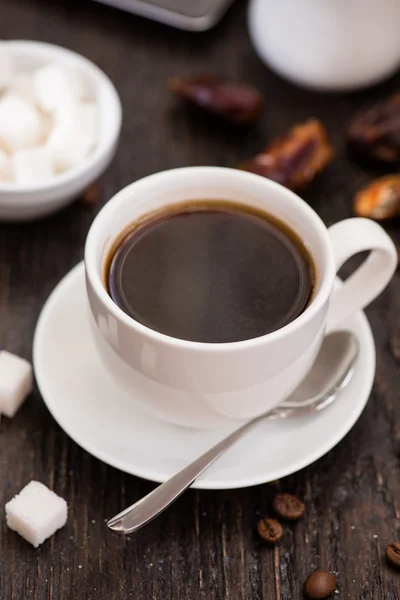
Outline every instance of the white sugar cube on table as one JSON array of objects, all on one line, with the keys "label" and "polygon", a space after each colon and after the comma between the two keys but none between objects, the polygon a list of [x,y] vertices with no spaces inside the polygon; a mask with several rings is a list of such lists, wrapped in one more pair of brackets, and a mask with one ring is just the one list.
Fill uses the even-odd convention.
[{"label": "white sugar cube on table", "polygon": [[12,158],[13,170],[14,178],[17,183],[35,184],[47,182],[56,174],[51,159],[47,150],[41,146],[37,148],[16,151]]},{"label": "white sugar cube on table", "polygon": [[80,163],[86,157],[87,157],[96,144],[99,132],[99,121],[98,108],[96,104],[92,102],[74,103],[66,104],[58,110],[55,117],[56,123],[48,138],[46,146],[52,159],[57,172],[62,172]]},{"label": "white sugar cube on table", "polygon": [[15,531],[35,547],[37,547],[66,524],[68,507],[66,501],[53,492],[43,484],[32,480],[25,488],[7,504],[5,508],[8,527]]},{"label": "white sugar cube on table", "polygon": [[8,182],[12,181],[13,177],[13,172],[11,159],[10,159],[9,155],[0,148],[0,182]]},{"label": "white sugar cube on table", "polygon": [[7,51],[4,47],[4,45],[0,43],[0,90],[8,86],[11,81],[13,77],[15,72],[14,67],[12,60]]},{"label": "white sugar cube on table", "polygon": [[0,100],[0,141],[10,152],[38,145],[43,141],[45,126],[43,118],[35,108],[25,100],[14,94],[5,94]]},{"label": "white sugar cube on table", "polygon": [[40,106],[45,112],[53,112],[61,105],[65,103],[84,100],[87,96],[87,88],[85,79],[77,70],[61,65],[51,64],[41,68],[34,72],[33,76],[36,95]]},{"label": "white sugar cube on table", "polygon": [[26,398],[31,393],[33,386],[33,377],[32,368],[29,362],[4,350],[0,352],[0,413],[10,418],[14,417],[16,413]]}]

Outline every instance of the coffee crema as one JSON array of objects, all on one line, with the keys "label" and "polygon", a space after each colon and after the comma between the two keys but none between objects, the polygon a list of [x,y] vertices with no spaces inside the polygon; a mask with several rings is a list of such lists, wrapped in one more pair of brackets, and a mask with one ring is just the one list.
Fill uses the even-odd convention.
[{"label": "coffee crema", "polygon": [[172,337],[195,342],[220,343],[234,342],[252,339],[273,332],[291,322],[303,312],[312,298],[315,279],[315,270],[312,259],[298,235],[278,219],[251,207],[229,202],[208,200],[171,206],[134,224],[118,239],[110,253],[105,268],[105,280],[111,298],[123,311],[138,322],[156,331]]}]

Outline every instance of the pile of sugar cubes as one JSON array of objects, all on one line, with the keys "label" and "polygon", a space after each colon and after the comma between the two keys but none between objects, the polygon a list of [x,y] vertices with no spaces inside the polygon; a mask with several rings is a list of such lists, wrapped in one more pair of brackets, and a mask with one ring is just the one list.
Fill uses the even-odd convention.
[{"label": "pile of sugar cubes", "polygon": [[88,81],[80,71],[72,67],[54,63],[45,65],[31,72],[18,71],[4,43],[0,44],[0,182],[13,182],[31,185],[44,183],[79,164],[92,152],[98,142],[99,128],[98,104],[95,99],[91,96]]},{"label": "pile of sugar cubes", "polygon": [[[18,533],[36,548],[49,537],[66,524],[67,518],[67,503],[44,485],[32,480],[25,488],[6,505],[6,517],[8,527]],[[32,368],[29,362],[15,355],[3,350],[0,354],[0,412],[10,418],[14,417],[20,407],[32,390],[33,384],[33,377]]]}]

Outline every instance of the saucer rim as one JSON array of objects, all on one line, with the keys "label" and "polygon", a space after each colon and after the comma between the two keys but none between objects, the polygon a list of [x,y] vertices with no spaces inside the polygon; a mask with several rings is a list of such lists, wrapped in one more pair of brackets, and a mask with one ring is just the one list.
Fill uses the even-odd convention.
[{"label": "saucer rim", "polygon": [[[54,394],[47,387],[45,371],[40,357],[41,338],[45,335],[47,316],[53,309],[53,305],[61,299],[65,299],[69,287],[81,276],[84,283],[84,262],[82,261],[70,270],[56,285],[43,305],[34,333],[33,350],[33,362],[36,382],[42,398],[52,416],[64,432],[80,447],[99,460],[121,471],[137,477],[159,483],[166,481],[171,476],[164,473],[141,467],[140,464],[132,464],[132,458],[128,461],[113,457],[89,441],[83,440],[72,431],[68,423],[66,426],[57,410],[57,403],[54,399]],[[352,319],[358,319],[363,327],[368,343],[364,349],[369,355],[368,359],[369,367],[363,379],[362,393],[357,394],[361,399],[356,409],[331,436],[327,437],[327,442],[318,446],[315,450],[296,462],[292,461],[286,469],[281,467],[269,472],[267,476],[263,475],[246,476],[229,478],[221,478],[218,470],[214,477],[206,472],[193,484],[191,488],[210,490],[217,490],[238,489],[263,484],[286,477],[301,470],[317,461],[335,447],[349,432],[358,420],[362,413],[369,399],[375,378],[376,360],[376,352],[374,340],[369,323],[363,311],[359,311]],[[136,406],[137,410],[149,417],[155,419],[151,414],[143,411],[140,406]],[[157,419],[159,423],[171,427],[170,424]]]}]

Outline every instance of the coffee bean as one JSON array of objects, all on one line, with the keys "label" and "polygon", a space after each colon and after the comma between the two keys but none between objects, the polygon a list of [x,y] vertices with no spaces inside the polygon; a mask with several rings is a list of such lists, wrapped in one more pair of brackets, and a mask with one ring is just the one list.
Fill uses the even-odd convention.
[{"label": "coffee bean", "polygon": [[400,568],[400,543],[393,542],[386,547],[386,551],[385,552],[387,560],[394,566],[398,568]]},{"label": "coffee bean", "polygon": [[262,539],[268,543],[273,544],[277,543],[282,537],[283,533],[283,528],[281,524],[277,520],[269,518],[264,518],[259,521],[257,528],[258,533]]},{"label": "coffee bean", "polygon": [[278,494],[274,497],[273,504],[274,511],[281,517],[285,519],[294,521],[299,519],[303,517],[305,512],[305,506],[303,502],[296,497],[292,495],[285,493],[281,493],[283,494]]},{"label": "coffee bean", "polygon": [[307,577],[304,586],[304,591],[308,598],[315,600],[325,599],[335,591],[336,587],[336,579],[330,572],[322,570],[316,570]]}]

